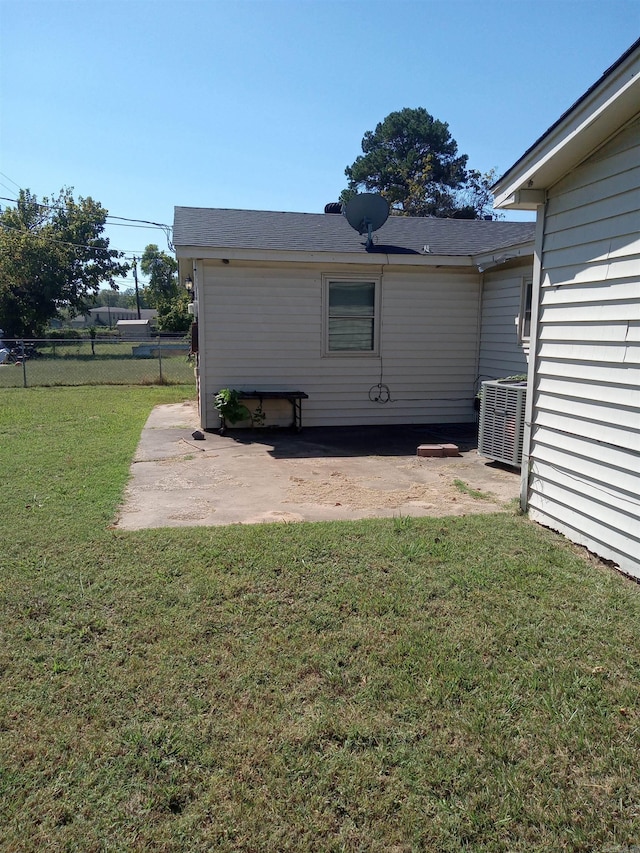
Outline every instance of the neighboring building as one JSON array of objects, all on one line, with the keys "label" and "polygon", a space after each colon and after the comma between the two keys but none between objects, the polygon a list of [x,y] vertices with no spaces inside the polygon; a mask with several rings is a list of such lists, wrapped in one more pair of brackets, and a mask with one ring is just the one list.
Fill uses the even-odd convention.
[{"label": "neighboring building", "polygon": [[[119,307],[100,306],[100,307],[90,309],[86,315],[81,315],[75,318],[71,322],[71,326],[82,328],[87,328],[93,325],[102,327],[115,328],[118,320],[138,320],[138,314],[137,309],[131,309]],[[157,317],[157,309],[140,309],[140,319],[144,321],[149,321],[150,325],[154,325]]]},{"label": "neighboring building", "polygon": [[538,211],[533,286],[528,406],[523,465],[523,506],[532,518],[619,565],[627,573],[640,578],[640,44],[639,40],[535,143],[495,185],[496,207]]},{"label": "neighboring building", "polygon": [[122,319],[117,321],[116,328],[123,340],[145,340],[150,339],[151,335],[150,324],[149,320],[127,319]]},{"label": "neighboring building", "polygon": [[[303,419],[306,426],[467,422],[475,420],[474,399],[481,381],[527,371],[527,345],[520,304],[531,278],[534,223],[450,220],[391,216],[375,234],[371,248],[340,214],[310,214],[176,207],[173,237],[182,280],[193,279],[199,334],[198,370],[201,425],[212,430],[220,424],[213,397],[220,388],[305,391]],[[290,407],[266,401],[267,424],[286,424]]]}]

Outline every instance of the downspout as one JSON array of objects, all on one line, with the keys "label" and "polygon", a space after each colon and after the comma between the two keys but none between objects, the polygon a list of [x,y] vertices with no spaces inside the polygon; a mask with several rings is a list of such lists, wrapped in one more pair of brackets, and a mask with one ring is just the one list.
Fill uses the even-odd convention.
[{"label": "downspout", "polygon": [[532,294],[529,357],[522,459],[520,493],[520,506],[523,512],[527,512],[528,506],[529,486],[531,474],[531,431],[534,407],[534,383],[538,375],[538,333],[539,311],[542,283],[542,269],[545,222],[547,202],[537,206],[537,210],[532,281]]},{"label": "downspout", "polygon": [[474,395],[478,394],[480,390],[480,369],[483,325],[483,312],[484,296],[485,278],[484,269],[479,270],[480,278],[480,282],[478,298],[477,323],[477,340],[476,351],[475,368]]},{"label": "downspout", "polygon": [[[383,384],[384,376],[384,316],[385,292],[384,277],[385,267],[389,267],[389,256],[385,253],[385,260],[380,266],[380,285],[378,291],[378,301],[375,310],[375,315],[377,318],[377,329],[379,372],[379,381],[377,385],[373,385],[369,390],[369,399],[379,403],[387,403],[390,399],[390,393],[388,387]],[[374,388],[378,388],[378,394],[372,398],[371,394]],[[387,394],[382,393],[384,388]]]}]

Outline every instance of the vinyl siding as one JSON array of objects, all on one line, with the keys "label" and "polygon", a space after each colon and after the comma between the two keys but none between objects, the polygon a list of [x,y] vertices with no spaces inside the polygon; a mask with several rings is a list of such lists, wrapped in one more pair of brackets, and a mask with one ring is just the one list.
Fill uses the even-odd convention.
[{"label": "vinyl siding", "polygon": [[[476,271],[433,270],[414,272],[401,267],[369,268],[305,265],[269,266],[231,261],[231,265],[201,261],[203,294],[200,300],[201,390],[206,428],[216,428],[219,421],[212,401],[216,391],[224,387],[251,390],[302,390],[310,396],[303,403],[303,424],[309,426],[458,422],[473,421],[474,382],[477,354],[479,276]],[[381,289],[379,317],[380,355],[359,354],[323,356],[323,275],[348,280],[355,275],[365,280],[377,278]],[[268,425],[290,423],[290,406],[269,401],[264,403]],[[380,393],[379,383],[388,387],[388,402],[375,402]]]},{"label": "vinyl siding", "polygon": [[640,578],[640,145],[640,121],[627,128],[550,191],[545,222],[530,457],[528,500],[530,516],[616,563],[627,573]]},{"label": "vinyl siding", "polygon": [[481,334],[478,377],[478,384],[482,381],[527,373],[529,343],[519,339],[519,327],[523,280],[531,279],[532,267],[530,262],[525,265],[485,273],[483,283],[481,317]]}]

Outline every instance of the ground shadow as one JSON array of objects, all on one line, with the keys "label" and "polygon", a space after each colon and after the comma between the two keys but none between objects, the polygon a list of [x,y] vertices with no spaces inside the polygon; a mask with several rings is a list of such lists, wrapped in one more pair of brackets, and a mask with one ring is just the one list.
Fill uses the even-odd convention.
[{"label": "ground shadow", "polygon": [[478,429],[475,423],[417,425],[330,427],[306,427],[299,433],[285,429],[228,429],[224,436],[241,445],[263,445],[273,458],[353,457],[376,456],[415,456],[419,444],[456,444],[462,453],[477,449]]}]

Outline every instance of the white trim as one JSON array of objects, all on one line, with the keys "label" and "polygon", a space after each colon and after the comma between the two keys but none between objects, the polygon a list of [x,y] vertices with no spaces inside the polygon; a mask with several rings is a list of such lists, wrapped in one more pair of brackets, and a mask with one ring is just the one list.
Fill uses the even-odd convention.
[{"label": "white trim", "polygon": [[511,261],[533,255],[534,249],[534,241],[531,240],[524,243],[516,244],[497,250],[473,256],[473,265],[477,267],[480,273],[494,269],[496,267]]},{"label": "white trim", "polygon": [[[351,275],[342,275],[338,273],[330,274],[324,273],[322,277],[322,357],[331,358],[378,358],[380,353],[381,308],[382,303],[381,294],[381,276]],[[370,350],[330,350],[329,345],[329,290],[332,283],[374,284],[373,348]]]},{"label": "white trim", "polygon": [[303,264],[352,264],[378,266],[383,265],[423,267],[472,267],[476,265],[474,259],[469,255],[446,255],[396,254],[357,252],[331,252],[323,251],[313,252],[290,250],[244,249],[217,247],[187,246],[179,245],[174,248],[177,259],[197,257],[204,260],[253,261],[261,263],[270,263],[295,262]]},{"label": "white trim", "polygon": [[640,99],[640,48],[638,48],[586,95],[521,158],[494,185],[494,206],[499,209],[537,209],[539,197],[530,191],[549,189],[569,171],[577,166],[601,146],[624,125],[637,116]]},{"label": "white trim", "polygon": [[531,429],[533,416],[535,389],[534,385],[538,369],[538,328],[540,295],[542,276],[542,262],[545,227],[546,204],[538,207],[537,215],[533,264],[530,333],[530,343],[524,430],[521,475],[520,504],[522,511],[527,512],[530,477]]},{"label": "white trim", "polygon": [[199,315],[202,319],[198,326],[198,350],[195,371],[197,386],[198,404],[200,424],[205,430],[210,425],[206,422],[207,414],[206,400],[204,394],[203,381],[206,376],[207,340],[204,333],[206,314],[206,303],[207,299],[204,284],[204,270],[199,258],[191,258],[190,271],[194,285],[194,297],[198,302]]},{"label": "white trim", "polygon": [[[531,322],[533,298],[533,280],[531,275],[526,275],[521,277],[521,285],[520,300],[518,320],[518,335],[519,343],[526,345],[530,344],[531,338]],[[524,330],[525,324],[525,318],[527,311],[527,302],[529,310],[529,333],[525,334]],[[527,291],[529,288],[529,300],[527,300]]]}]

